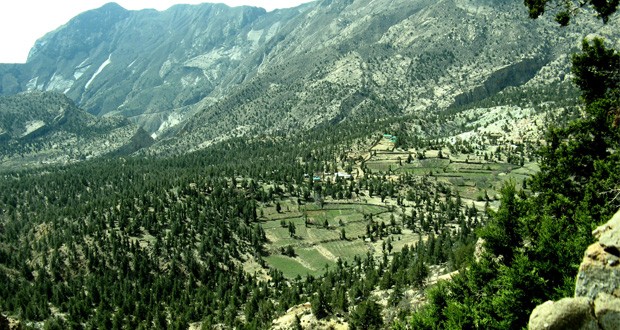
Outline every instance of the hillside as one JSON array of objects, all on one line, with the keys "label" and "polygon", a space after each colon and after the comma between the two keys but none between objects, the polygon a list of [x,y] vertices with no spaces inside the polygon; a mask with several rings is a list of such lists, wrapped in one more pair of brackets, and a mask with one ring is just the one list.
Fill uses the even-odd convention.
[{"label": "hillside", "polygon": [[[94,116],[80,109],[65,95],[53,92],[31,92],[29,93],[0,97],[0,167],[4,170],[27,167],[40,166],[48,164],[65,164],[106,155],[128,144],[132,138],[144,131],[121,117],[110,117],[102,118]],[[147,147],[153,142],[148,136],[146,142],[141,147]]]},{"label": "hillside", "polygon": [[369,0],[312,2],[296,8],[266,12],[258,8],[217,5],[175,6],[161,13],[153,10],[129,11],[115,4],[109,4],[78,16],[57,30],[49,33],[38,41],[25,65],[0,65],[3,79],[0,93],[8,94],[26,90],[51,90],[63,92],[90,113],[98,116],[113,114],[124,116],[162,140],[155,152],[199,149],[229,137],[302,130],[343,120],[431,112],[451,106],[461,106],[495,95],[508,86],[542,87],[569,78],[567,53],[575,50],[586,31],[614,36],[614,28],[595,26],[586,19],[559,31],[550,19],[528,21],[521,18],[525,10],[512,1],[490,2],[481,0],[404,1]]}]

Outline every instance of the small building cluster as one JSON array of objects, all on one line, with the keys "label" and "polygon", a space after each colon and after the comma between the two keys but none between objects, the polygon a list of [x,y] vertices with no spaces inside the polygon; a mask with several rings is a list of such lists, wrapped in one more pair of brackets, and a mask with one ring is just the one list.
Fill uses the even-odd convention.
[{"label": "small building cluster", "polygon": [[[339,178],[347,180],[352,179],[352,175],[348,173],[344,172],[337,172],[333,174],[334,181],[335,181]],[[304,174],[304,178],[306,179],[310,179],[315,182],[319,182],[323,180],[323,176],[322,178],[321,175],[316,174],[312,176],[308,174]],[[327,173],[323,173],[324,177],[331,175],[332,174],[325,172]]]},{"label": "small building cluster", "polygon": [[393,135],[389,134],[383,134],[383,138],[387,140],[388,140],[393,143],[397,142],[397,137]]},{"label": "small building cluster", "polygon": [[352,175],[344,172],[336,172],[338,173],[334,173],[334,178],[335,180],[339,178],[347,179],[351,179]]}]

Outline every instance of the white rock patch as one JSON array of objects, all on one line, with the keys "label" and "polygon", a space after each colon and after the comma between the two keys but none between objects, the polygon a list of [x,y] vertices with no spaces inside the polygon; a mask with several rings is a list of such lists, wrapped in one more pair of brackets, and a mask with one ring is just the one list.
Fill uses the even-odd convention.
[{"label": "white rock patch", "polygon": [[40,128],[46,125],[45,122],[44,122],[40,120],[35,120],[37,121],[31,121],[26,123],[25,126],[25,131],[22,135],[22,137],[30,134]]},{"label": "white rock patch", "polygon": [[86,84],[84,89],[88,89],[93,80],[103,71],[103,69],[111,63],[111,54],[109,54],[109,56],[107,60],[103,62],[95,73]]}]

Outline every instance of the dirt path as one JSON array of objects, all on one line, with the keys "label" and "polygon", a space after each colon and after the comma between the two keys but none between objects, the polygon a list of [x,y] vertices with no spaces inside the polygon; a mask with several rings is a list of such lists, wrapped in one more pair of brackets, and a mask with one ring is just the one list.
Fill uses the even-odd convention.
[{"label": "dirt path", "polygon": [[294,260],[298,262],[304,267],[309,270],[313,272],[317,270],[309,264],[303,259],[299,257],[295,257]]},{"label": "dirt path", "polygon": [[336,262],[338,258],[331,252],[321,245],[316,245],[315,248],[319,253],[327,259],[332,261],[335,262]]}]

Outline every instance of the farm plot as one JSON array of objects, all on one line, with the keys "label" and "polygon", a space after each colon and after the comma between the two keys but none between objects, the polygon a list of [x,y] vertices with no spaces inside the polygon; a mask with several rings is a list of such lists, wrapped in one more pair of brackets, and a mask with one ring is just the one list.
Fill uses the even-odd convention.
[{"label": "farm plot", "polygon": [[[331,203],[325,205],[322,209],[315,205],[307,203],[301,211],[277,213],[269,213],[275,219],[265,221],[261,223],[268,240],[267,250],[271,254],[263,259],[272,267],[281,271],[288,278],[306,274],[317,275],[325,271],[325,265],[333,266],[339,258],[343,260],[352,260],[357,255],[365,255],[370,247],[362,239],[366,232],[366,226],[365,215],[372,215],[376,221],[388,221],[389,218],[386,207],[378,205],[357,204],[351,203],[345,204]],[[294,251],[294,256],[286,256],[281,253],[290,246]],[[292,237],[289,228],[289,221],[295,228],[295,233]],[[341,238],[344,230],[346,239]]]},{"label": "farm plot", "polygon": [[371,161],[367,161],[366,164],[367,169],[372,173],[377,172],[387,172],[395,170],[399,168],[398,161],[386,160],[373,160]]},{"label": "farm plot", "polygon": [[294,258],[289,257],[281,255],[271,255],[264,258],[264,259],[271,267],[282,271],[283,275],[288,278],[295,278],[297,275],[302,277],[308,274],[312,274],[316,273],[316,270],[310,269],[305,266]]},{"label": "farm plot", "polygon": [[358,239],[352,240],[342,240],[331,242],[326,243],[321,246],[328,251],[333,255],[339,257],[344,261],[352,261],[356,255],[365,255],[368,251],[368,247],[362,240]]},{"label": "farm plot", "polygon": [[398,171],[418,175],[422,175],[432,173],[440,172],[447,168],[450,163],[450,159],[436,158],[428,158],[430,159],[415,160],[411,163],[403,162],[402,166],[398,168]]},{"label": "farm plot", "polygon": [[405,245],[412,247],[416,245],[415,244],[421,240],[425,240],[426,235],[422,235],[418,233],[414,233],[413,231],[409,230],[403,230],[402,234],[397,235],[393,235],[392,240],[392,244],[394,251],[398,251],[402,250]]}]

